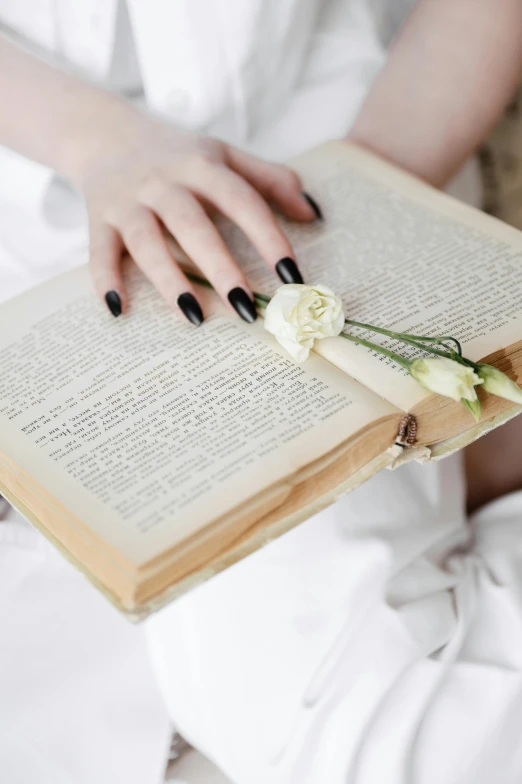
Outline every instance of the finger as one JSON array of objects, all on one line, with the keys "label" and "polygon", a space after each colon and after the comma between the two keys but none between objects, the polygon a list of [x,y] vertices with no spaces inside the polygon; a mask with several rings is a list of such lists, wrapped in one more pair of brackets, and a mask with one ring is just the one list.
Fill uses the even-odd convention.
[{"label": "finger", "polygon": [[96,293],[106,304],[113,316],[118,317],[121,313],[126,311],[128,306],[128,299],[121,272],[121,258],[123,247],[123,242],[118,232],[111,226],[107,224],[96,224],[90,221],[90,243],[89,260],[91,276]]},{"label": "finger", "polygon": [[316,201],[307,193],[303,191],[301,179],[292,169],[280,164],[266,162],[248,154],[233,148],[227,148],[227,162],[234,171],[245,178],[265,199],[276,204],[287,216],[293,219],[307,221],[324,218]]},{"label": "finger", "polygon": [[181,313],[188,320],[197,326],[203,322],[203,313],[192,285],[175,262],[169,251],[161,228],[157,219],[148,208],[137,205],[120,220],[120,230],[127,249],[137,265],[144,273],[172,309]]},{"label": "finger", "polygon": [[189,192],[183,188],[173,187],[150,194],[147,200],[149,205],[157,214],[183,250],[200,269],[224,301],[229,303],[244,320],[250,323],[256,319],[257,315],[251,291],[242,273],[218,231],[197,199]]},{"label": "finger", "polygon": [[293,250],[286,236],[278,224],[272,211],[266,202],[254,188],[241,176],[224,166],[216,166],[210,176],[205,178],[202,190],[205,197],[212,200],[221,212],[237,224],[251,241],[269,267],[277,273],[284,283],[302,283],[303,279],[296,264]]}]

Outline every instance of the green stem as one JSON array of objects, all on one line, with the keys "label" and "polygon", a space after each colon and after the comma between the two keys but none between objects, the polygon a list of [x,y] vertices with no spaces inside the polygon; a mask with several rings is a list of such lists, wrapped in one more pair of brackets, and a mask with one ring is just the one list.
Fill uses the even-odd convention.
[{"label": "green stem", "polygon": [[[477,372],[480,365],[454,352],[449,356],[447,352],[444,352],[431,347],[427,347],[410,339],[403,338],[402,342],[429,353],[446,358],[452,359],[460,364],[471,367]],[[407,367],[404,363],[411,364],[412,360],[407,360],[394,352],[391,352],[377,345],[347,333],[341,332],[340,336],[348,339],[353,342],[357,342],[371,349],[390,357],[400,364]]]},{"label": "green stem", "polygon": [[[477,365],[463,357],[459,341],[450,336],[435,338],[398,333],[354,320],[345,319],[345,324],[361,328],[393,338],[425,352],[448,358],[452,358],[477,370]],[[348,333],[341,332],[340,335],[346,339],[358,343],[386,356],[404,367],[409,368],[411,361],[395,353],[362,338],[353,336]],[[253,291],[254,302],[258,308],[264,309],[271,299],[266,295]],[[193,282],[211,289],[214,287],[205,279],[192,273],[186,272],[187,278]],[[457,346],[457,356],[443,341],[452,340]],[[422,343],[431,343],[444,346],[446,353],[435,348],[422,345]],[[452,352],[454,356],[448,356],[448,351]]]},{"label": "green stem", "polygon": [[189,272],[185,272],[186,277],[193,282],[206,287],[207,288],[214,289],[210,282],[194,274]]},{"label": "green stem", "polygon": [[476,371],[478,371],[480,365],[464,357],[456,357],[456,360],[460,362],[461,364],[466,365],[473,368]]},{"label": "green stem", "polygon": [[[441,351],[430,346],[430,347],[421,344],[410,338],[402,337],[400,341],[407,344],[422,351],[447,358],[453,358],[446,352]],[[360,340],[360,339],[354,336],[355,340]],[[386,332],[383,330],[378,330],[381,332]],[[455,355],[455,352],[452,353]]]},{"label": "green stem", "polygon": [[354,326],[362,328],[406,342],[409,340],[432,343],[440,345],[444,345],[444,341],[452,341],[456,344],[458,354],[461,355],[462,351],[461,346],[458,340],[450,336],[443,336],[435,338],[424,336],[413,335],[406,333],[399,333],[372,325],[345,318],[345,323]]},{"label": "green stem", "polygon": [[449,358],[463,365],[471,367],[477,372],[479,368],[479,365],[471,360],[453,351],[449,357],[447,352],[440,351],[431,347],[428,348],[412,340],[403,339],[403,342],[407,343],[423,351],[446,358]]},{"label": "green stem", "polygon": [[350,333],[341,332],[339,336],[377,352],[380,353],[396,362],[396,363],[409,370],[412,363],[412,361],[407,359],[392,351],[366,340],[349,334]]},{"label": "green stem", "polygon": [[412,339],[402,338],[401,341],[418,349],[422,351],[446,358],[453,359],[459,359],[459,357],[454,351],[452,355],[445,351],[441,351],[432,347],[428,347]]},{"label": "green stem", "polygon": [[415,340],[429,342],[444,346],[448,351],[455,351],[447,346],[444,341],[452,341],[457,347],[457,352],[459,356],[462,356],[462,348],[460,342],[455,338],[451,336],[444,336],[436,338],[432,338],[423,336],[417,336],[407,335],[407,333],[403,333]]}]

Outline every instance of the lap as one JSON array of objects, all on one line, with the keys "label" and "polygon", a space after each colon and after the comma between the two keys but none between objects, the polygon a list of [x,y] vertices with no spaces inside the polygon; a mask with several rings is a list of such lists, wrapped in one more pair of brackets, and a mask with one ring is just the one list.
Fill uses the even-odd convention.
[{"label": "lap", "polygon": [[[438,704],[440,688],[456,675],[462,624],[470,623],[470,610],[465,600],[469,588],[475,598],[475,556],[469,554],[470,529],[464,513],[464,485],[458,459],[449,459],[436,466],[409,465],[394,473],[382,473],[345,499],[157,614],[147,625],[154,664],[172,716],[180,730],[235,781],[319,784],[328,769],[330,783],[376,781],[367,774],[384,761],[373,753],[384,737],[396,737],[398,743],[389,745],[386,765],[391,781],[404,782],[404,760],[415,753],[430,761],[439,745],[436,734],[421,749],[414,737]],[[455,657],[450,666],[436,658],[440,649]],[[433,782],[428,765],[416,782]],[[397,715],[405,738],[397,738]],[[483,677],[488,683],[494,668]],[[440,779],[462,783],[465,779]]]},{"label": "lap", "polygon": [[[458,784],[489,784],[512,761],[502,784],[521,780],[522,760],[516,758],[522,699],[521,555],[517,544],[522,502],[518,493],[482,510],[473,520],[474,533],[464,515],[464,486],[458,460],[449,459],[436,466],[408,465],[396,472],[382,473],[340,502],[153,616],[145,626],[153,663],[171,718],[190,741],[217,762],[235,783],[364,784],[375,781]],[[128,625],[34,532],[19,521],[0,522],[0,727],[11,732],[0,736],[0,766],[19,757],[19,747],[27,749],[26,761],[42,780],[42,765],[50,765],[57,783],[67,782],[152,781],[159,774],[170,728],[147,661],[142,631]],[[21,784],[32,779],[23,770]]]}]

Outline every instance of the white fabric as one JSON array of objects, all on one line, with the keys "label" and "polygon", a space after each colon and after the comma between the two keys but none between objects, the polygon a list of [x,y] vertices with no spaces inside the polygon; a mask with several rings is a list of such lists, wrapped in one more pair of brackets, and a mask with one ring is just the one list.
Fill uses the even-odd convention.
[{"label": "white fabric", "polygon": [[151,648],[162,688],[178,727],[237,783],[312,784],[489,784],[493,781],[514,784],[522,779],[522,754],[518,737],[522,712],[522,493],[513,494],[485,508],[468,524],[463,513],[463,484],[457,459],[446,460],[440,467],[406,466],[396,474],[382,473],[332,508],[159,613],[148,625]]},{"label": "white fabric", "polygon": [[[240,784],[274,781],[278,784],[401,782],[459,784],[520,780],[522,762],[514,752],[519,722],[519,550],[514,546],[522,499],[515,495],[478,519],[478,555],[450,555],[456,545],[468,543],[469,531],[462,513],[462,482],[454,460],[437,467],[407,466],[398,473],[379,475],[348,498],[165,610],[148,624],[150,649],[173,720]],[[127,626],[90,586],[11,511],[9,522],[0,522],[0,779],[18,784],[81,782],[152,784],[161,776],[169,723],[145,656],[143,630]],[[151,106],[173,121],[210,132],[260,154],[280,160],[347,130],[385,55],[385,47],[405,12],[389,23],[382,0],[308,0],[234,0],[128,0],[143,84]],[[0,298],[7,297],[86,258],[87,241],[82,203],[45,169],[0,150]],[[114,56],[116,1],[0,0],[0,21],[99,78],[109,78]],[[482,559],[491,557],[499,588]]]},{"label": "white fabric", "polygon": [[163,781],[166,754],[170,743],[170,722],[156,685],[143,642],[143,628],[130,625],[52,547],[0,498],[0,780],[6,784],[146,784]]},{"label": "white fabric", "polygon": [[514,784],[522,779],[519,727],[522,716],[522,493],[513,494],[483,509],[469,525],[463,514],[463,485],[457,459],[449,459],[439,466],[408,465],[395,474],[382,473],[332,508],[162,611],[147,625],[151,648],[162,688],[178,728],[239,784],[376,784],[489,784],[494,781]]}]

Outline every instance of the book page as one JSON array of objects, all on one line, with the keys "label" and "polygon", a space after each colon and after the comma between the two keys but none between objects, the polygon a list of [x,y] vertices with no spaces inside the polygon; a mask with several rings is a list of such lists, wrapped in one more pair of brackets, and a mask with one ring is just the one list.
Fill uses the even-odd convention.
[{"label": "book page", "polygon": [[322,456],[366,426],[395,410],[316,355],[302,367],[287,358],[259,321],[246,326],[210,293],[202,288],[199,295],[209,316],[199,328],[177,319],[155,291],[134,268],[129,280],[132,306],[129,313],[115,320],[92,292],[86,267],[62,276],[0,307],[0,450],[64,506],[136,564],[143,563],[277,481]]},{"label": "book page", "polygon": [[[306,187],[321,206],[326,221],[303,226],[280,220],[293,245],[300,268],[307,283],[326,283],[344,300],[346,317],[400,332],[436,335],[453,335],[462,342],[466,355],[475,361],[522,338],[522,233],[434,189],[364,151],[343,142],[331,142],[296,159],[292,165],[302,176]],[[389,359],[340,338],[316,341],[317,352],[399,407],[408,410],[429,394]],[[221,227],[238,257],[243,260],[249,281],[258,292],[272,294],[279,284],[238,230],[228,224]],[[416,352],[385,337],[351,328],[352,332],[411,357]]]}]

